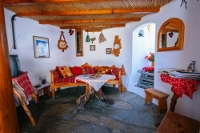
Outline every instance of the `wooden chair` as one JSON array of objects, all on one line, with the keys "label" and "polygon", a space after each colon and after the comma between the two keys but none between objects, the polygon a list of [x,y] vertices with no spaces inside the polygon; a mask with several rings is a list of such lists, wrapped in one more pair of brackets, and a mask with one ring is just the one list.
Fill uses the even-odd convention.
[{"label": "wooden chair", "polygon": [[[18,98],[22,106],[25,111],[25,112],[28,116],[33,126],[34,125],[36,124],[34,118],[33,118],[31,113],[27,106],[27,103],[24,102],[23,97],[19,91],[20,90],[18,90],[15,88],[13,88],[14,93]],[[22,92],[23,94],[23,91]]]},{"label": "wooden chair", "polygon": [[18,98],[22,106],[25,111],[25,112],[28,116],[33,126],[34,125],[36,124],[34,118],[33,118],[31,113],[27,106],[28,103],[29,105],[29,98],[33,98],[33,99],[37,104],[37,97],[34,91],[34,89],[28,77],[27,72],[23,72],[23,73],[16,77],[12,78],[13,85],[13,89],[14,93]]}]

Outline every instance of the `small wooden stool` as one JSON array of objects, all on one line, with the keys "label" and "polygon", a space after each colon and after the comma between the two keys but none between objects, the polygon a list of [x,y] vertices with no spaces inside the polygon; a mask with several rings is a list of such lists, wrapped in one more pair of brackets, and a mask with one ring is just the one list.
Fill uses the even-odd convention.
[{"label": "small wooden stool", "polygon": [[146,96],[145,99],[145,104],[148,104],[146,103],[151,102],[152,104],[152,99],[154,98],[158,100],[158,108],[159,112],[166,111],[167,111],[167,99],[169,95],[165,93],[158,90],[151,88],[147,88],[149,89],[145,89]]}]

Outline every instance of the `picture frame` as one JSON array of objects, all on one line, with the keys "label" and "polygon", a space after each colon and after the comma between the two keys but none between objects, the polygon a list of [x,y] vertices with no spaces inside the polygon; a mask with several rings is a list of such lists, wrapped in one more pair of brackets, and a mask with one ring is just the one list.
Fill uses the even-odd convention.
[{"label": "picture frame", "polygon": [[50,58],[49,42],[49,39],[45,37],[33,36],[33,41],[34,53],[34,57],[37,58]]},{"label": "picture frame", "polygon": [[90,51],[95,51],[95,45],[90,45]]},{"label": "picture frame", "polygon": [[112,48],[106,48],[106,54],[112,54]]},{"label": "picture frame", "polygon": [[75,35],[76,45],[75,43],[76,47],[76,57],[82,57],[84,55],[83,46],[83,31],[81,30],[76,30]]},{"label": "picture frame", "polygon": [[187,69],[186,71],[189,72],[194,72],[195,66],[195,61],[192,61],[188,64]]}]

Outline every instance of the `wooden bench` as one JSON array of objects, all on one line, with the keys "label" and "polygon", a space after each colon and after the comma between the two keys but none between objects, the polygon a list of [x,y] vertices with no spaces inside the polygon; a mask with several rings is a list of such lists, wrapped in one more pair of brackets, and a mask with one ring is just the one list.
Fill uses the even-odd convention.
[{"label": "wooden bench", "polygon": [[157,130],[156,133],[199,133],[200,129],[200,122],[198,121],[187,117],[173,112],[172,111],[168,111],[165,116]]},{"label": "wooden bench", "polygon": [[147,88],[149,89],[145,89],[146,96],[145,99],[145,104],[149,103],[148,102],[152,103],[152,99],[154,98],[158,100],[158,108],[159,112],[166,111],[167,111],[167,99],[169,95],[165,93],[158,90],[151,88]]}]

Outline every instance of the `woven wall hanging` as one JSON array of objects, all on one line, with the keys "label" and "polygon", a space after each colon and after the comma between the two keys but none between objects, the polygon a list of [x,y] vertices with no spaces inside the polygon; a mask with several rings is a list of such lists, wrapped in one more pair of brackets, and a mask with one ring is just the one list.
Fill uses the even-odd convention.
[{"label": "woven wall hanging", "polygon": [[106,41],[106,39],[103,34],[102,31],[99,36],[99,43],[102,43]]}]

